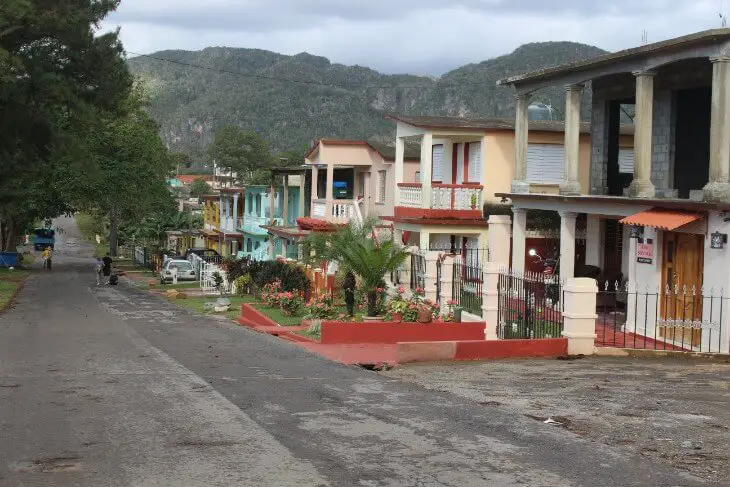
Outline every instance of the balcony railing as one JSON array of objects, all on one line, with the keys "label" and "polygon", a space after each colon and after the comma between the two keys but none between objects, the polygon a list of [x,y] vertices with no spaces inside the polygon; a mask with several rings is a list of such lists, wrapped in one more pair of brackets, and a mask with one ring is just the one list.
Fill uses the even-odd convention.
[{"label": "balcony railing", "polygon": [[326,216],[326,200],[314,200],[312,207],[312,217],[316,218],[320,218],[324,219]]},{"label": "balcony railing", "polygon": [[[431,209],[455,210],[468,210],[481,208],[483,195],[483,186],[476,184],[461,184],[463,185],[433,183],[431,189]],[[413,208],[423,208],[423,189],[421,183],[399,183],[398,186],[400,190],[400,198],[398,206]]]},{"label": "balcony railing", "polygon": [[267,232],[260,227],[268,225],[268,218],[251,215],[245,215],[243,221],[243,229],[245,232],[257,234],[264,234]]},{"label": "balcony railing", "polygon": [[355,218],[355,207],[354,209],[355,202],[352,200],[335,200],[332,204],[332,210],[330,222],[340,224],[346,224]]},{"label": "balcony railing", "polygon": [[399,183],[398,186],[400,190],[400,206],[412,208],[422,208],[422,187],[421,183]]}]

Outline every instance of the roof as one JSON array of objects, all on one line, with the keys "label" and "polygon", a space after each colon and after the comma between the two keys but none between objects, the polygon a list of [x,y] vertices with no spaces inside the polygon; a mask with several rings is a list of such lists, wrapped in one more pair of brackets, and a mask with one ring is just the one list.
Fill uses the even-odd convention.
[{"label": "roof", "polygon": [[671,210],[659,208],[652,208],[652,209],[640,212],[620,220],[619,223],[626,225],[643,226],[647,226],[656,228],[667,231],[671,231],[698,220],[702,219],[704,215],[702,213],[690,212],[679,210]]},{"label": "roof", "polygon": [[[346,146],[360,146],[369,148],[379,154],[384,160],[395,160],[395,147],[382,143],[370,141],[347,139],[318,139],[305,155],[305,158],[310,156],[319,146],[320,144]],[[404,160],[420,160],[420,145],[412,144],[405,144]]]},{"label": "roof", "polygon": [[244,190],[244,188],[222,188],[219,190],[221,193],[234,194],[242,194]]},{"label": "roof", "polygon": [[667,40],[649,44],[571,63],[556,66],[534,71],[524,74],[510,77],[497,81],[497,85],[512,85],[527,81],[531,82],[545,80],[570,72],[599,67],[622,61],[639,59],[648,56],[682,48],[689,48],[721,41],[730,40],[730,28],[722,28],[703,31]]},{"label": "roof", "polygon": [[200,179],[207,182],[214,179],[212,175],[180,175],[175,178],[184,184],[190,184],[196,180]]},{"label": "roof", "polygon": [[625,205],[639,205],[647,207],[654,207],[675,210],[702,211],[711,211],[730,212],[730,203],[695,201],[686,199],[654,198],[640,198],[620,196],[596,195],[587,195],[571,196],[555,194],[537,193],[495,193],[495,197],[516,200],[527,200],[577,204],[598,202]]},{"label": "roof", "polygon": [[[428,129],[452,129],[478,132],[495,131],[513,131],[515,127],[515,118],[500,118],[494,117],[488,118],[452,117],[430,116],[387,115],[391,119],[417,127]],[[564,132],[564,121],[529,121],[528,130],[538,132]],[[620,132],[624,135],[631,135],[635,132],[633,125],[622,125]],[[590,134],[590,122],[581,122],[581,133]]]},{"label": "roof", "polygon": [[211,194],[209,195],[201,195],[200,198],[204,200],[213,201],[218,201],[219,199],[219,195],[217,194]]},{"label": "roof", "polygon": [[302,237],[306,236],[310,234],[310,230],[304,230],[298,227],[268,226],[262,226],[261,228],[265,229],[269,234],[285,238],[295,238]]}]

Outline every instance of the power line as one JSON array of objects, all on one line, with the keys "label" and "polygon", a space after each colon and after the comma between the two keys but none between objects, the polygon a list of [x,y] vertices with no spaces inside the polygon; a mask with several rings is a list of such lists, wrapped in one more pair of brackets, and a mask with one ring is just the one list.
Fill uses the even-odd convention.
[{"label": "power line", "polygon": [[298,84],[321,87],[345,90],[382,89],[419,89],[442,88],[456,87],[485,84],[482,82],[476,82],[455,84],[417,85],[402,85],[398,86],[388,85],[379,85],[349,86],[335,85],[312,81],[285,78],[248,73],[220,68],[211,67],[144,54],[127,51],[130,54],[137,56],[177,65],[226,74],[277,82]]}]

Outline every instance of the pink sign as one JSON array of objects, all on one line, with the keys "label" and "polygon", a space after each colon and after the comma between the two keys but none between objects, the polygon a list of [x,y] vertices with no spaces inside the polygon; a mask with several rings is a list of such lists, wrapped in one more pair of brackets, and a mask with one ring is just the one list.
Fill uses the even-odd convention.
[{"label": "pink sign", "polygon": [[637,243],[637,262],[642,263],[651,264],[653,260],[653,244],[645,243]]}]

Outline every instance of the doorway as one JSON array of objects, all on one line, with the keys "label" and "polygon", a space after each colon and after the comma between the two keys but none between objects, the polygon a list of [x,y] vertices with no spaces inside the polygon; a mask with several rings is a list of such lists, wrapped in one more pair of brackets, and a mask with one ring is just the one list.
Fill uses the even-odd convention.
[{"label": "doorway", "polygon": [[[664,238],[662,260],[662,283],[663,289],[661,295],[661,316],[663,321],[676,321],[685,322],[702,320],[702,295],[704,248],[704,235],[666,232]],[[659,326],[659,336],[668,340],[688,346],[699,346],[701,341],[701,329],[688,328],[683,326]]]},{"label": "doorway", "polygon": [[690,190],[701,190],[709,180],[711,90],[710,86],[693,89],[681,90],[676,92],[676,118],[674,184],[680,198],[689,198]]}]

